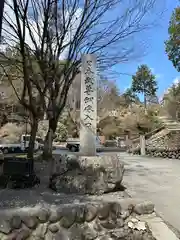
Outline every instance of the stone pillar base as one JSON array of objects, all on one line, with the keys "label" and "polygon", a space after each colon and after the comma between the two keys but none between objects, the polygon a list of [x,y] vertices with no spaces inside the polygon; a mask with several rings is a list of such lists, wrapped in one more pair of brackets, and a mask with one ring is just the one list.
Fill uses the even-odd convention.
[{"label": "stone pillar base", "polygon": [[77,157],[72,155],[65,158],[61,157],[64,161],[62,164],[62,159],[60,163],[61,168],[57,166],[58,171],[55,171],[51,178],[50,183],[50,187],[54,189],[55,191],[60,192],[69,193],[92,194],[100,194],[111,191],[121,184],[122,178],[123,180],[124,167],[123,163],[119,159],[117,155],[110,156],[110,155],[88,157],[82,156]]}]

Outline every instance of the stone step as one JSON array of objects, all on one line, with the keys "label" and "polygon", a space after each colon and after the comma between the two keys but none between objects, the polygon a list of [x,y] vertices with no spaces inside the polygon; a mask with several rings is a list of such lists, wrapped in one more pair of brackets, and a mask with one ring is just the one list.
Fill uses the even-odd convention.
[{"label": "stone step", "polygon": [[162,138],[160,137],[166,136],[169,132],[169,130],[168,129],[164,129],[154,135],[149,139],[148,140],[148,141],[150,144],[157,139]]},{"label": "stone step", "polygon": [[167,128],[171,130],[172,129],[173,130],[177,130],[175,129],[180,130],[180,125],[167,125]]}]

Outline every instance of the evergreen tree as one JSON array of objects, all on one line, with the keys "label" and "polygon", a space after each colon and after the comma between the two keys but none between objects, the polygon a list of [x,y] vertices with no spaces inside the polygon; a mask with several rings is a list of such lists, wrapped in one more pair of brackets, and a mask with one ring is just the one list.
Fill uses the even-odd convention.
[{"label": "evergreen tree", "polygon": [[179,71],[180,71],[180,7],[177,7],[174,11],[171,17],[168,30],[169,35],[169,39],[165,42],[166,50],[166,52],[170,61],[172,61],[173,64],[175,68]]},{"label": "evergreen tree", "polygon": [[137,95],[133,92],[131,88],[130,88],[126,89],[126,90],[122,95],[125,101],[125,105],[128,106],[132,106],[133,103],[139,103],[140,101]]},{"label": "evergreen tree", "polygon": [[152,97],[156,96],[157,88],[157,84],[155,76],[151,71],[147,65],[142,65],[138,67],[136,74],[132,76],[132,91],[135,93],[139,93],[143,94],[144,98],[144,105],[146,109],[147,101],[147,97]]},{"label": "evergreen tree", "polygon": [[152,96],[147,96],[147,103],[150,104],[158,104],[159,102],[158,96],[156,95]]}]

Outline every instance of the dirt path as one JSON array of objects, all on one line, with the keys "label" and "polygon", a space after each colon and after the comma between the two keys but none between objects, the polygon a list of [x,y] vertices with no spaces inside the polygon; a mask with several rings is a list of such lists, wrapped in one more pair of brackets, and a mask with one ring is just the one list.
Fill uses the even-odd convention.
[{"label": "dirt path", "polygon": [[123,181],[129,192],[132,197],[136,197],[144,199],[148,199],[152,201],[155,205],[156,209],[160,216],[177,230],[180,237],[180,228],[180,160],[171,159],[149,158],[150,157],[132,156],[122,153],[120,155],[125,164],[125,175]]}]

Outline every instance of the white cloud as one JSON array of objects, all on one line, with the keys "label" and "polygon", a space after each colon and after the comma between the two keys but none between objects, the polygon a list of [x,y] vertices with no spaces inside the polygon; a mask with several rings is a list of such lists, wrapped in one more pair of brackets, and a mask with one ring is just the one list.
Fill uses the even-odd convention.
[{"label": "white cloud", "polygon": [[176,77],[173,81],[173,84],[178,85],[176,84],[180,83],[180,77]]},{"label": "white cloud", "polygon": [[163,77],[163,74],[157,73],[156,74],[155,68],[150,68],[151,72],[155,75],[157,80]]}]

